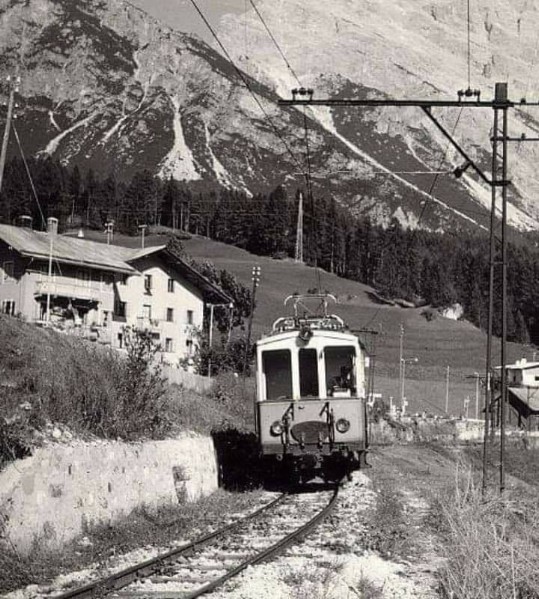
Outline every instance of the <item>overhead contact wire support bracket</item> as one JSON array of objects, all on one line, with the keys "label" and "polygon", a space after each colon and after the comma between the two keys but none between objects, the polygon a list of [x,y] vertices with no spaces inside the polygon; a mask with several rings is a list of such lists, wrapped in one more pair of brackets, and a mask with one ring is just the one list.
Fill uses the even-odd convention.
[{"label": "overhead contact wire support bracket", "polygon": [[[500,429],[500,470],[499,488],[502,493],[505,487],[504,455],[505,447],[505,427],[507,392],[506,353],[507,331],[507,240],[506,232],[507,216],[507,192],[510,182],[507,173],[507,142],[512,141],[529,141],[524,134],[519,138],[511,138],[508,134],[508,109],[513,108],[539,106],[539,102],[528,102],[524,97],[518,102],[511,101],[508,97],[508,84],[503,82],[495,84],[494,98],[488,101],[482,100],[480,90],[471,89],[469,80],[467,89],[457,91],[457,100],[340,99],[313,99],[313,89],[300,88],[292,90],[292,100],[280,100],[279,105],[284,106],[369,107],[420,107],[424,113],[464,159],[466,164],[455,169],[453,173],[458,179],[469,168],[476,172],[483,182],[491,188],[492,196],[490,235],[489,320],[487,339],[485,406],[485,428],[483,490],[485,490],[487,476],[486,437],[488,426],[488,414],[494,402],[494,396],[490,397],[492,382],[492,349],[494,301],[494,270],[497,265],[500,269],[501,287],[501,353]],[[486,175],[432,113],[435,107],[446,108],[467,108],[474,109],[485,108],[492,109],[494,114],[493,164],[491,179]],[[495,254],[496,202],[499,188],[501,191],[501,211],[499,260],[495,260]],[[501,156],[498,156],[498,141],[501,145]],[[502,123],[501,135],[498,128],[500,119]]]}]

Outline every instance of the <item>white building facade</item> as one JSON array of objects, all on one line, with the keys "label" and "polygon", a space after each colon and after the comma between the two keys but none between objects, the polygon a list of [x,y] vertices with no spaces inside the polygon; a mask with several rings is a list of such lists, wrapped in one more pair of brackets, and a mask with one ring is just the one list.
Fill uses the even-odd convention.
[{"label": "white building facade", "polygon": [[34,231],[27,228],[0,225],[0,306],[3,312],[21,317],[29,321],[53,326],[64,331],[121,349],[125,347],[126,327],[148,330],[161,348],[164,362],[176,365],[196,352],[197,332],[202,328],[205,304],[231,304],[231,300],[224,292],[164,246],[150,247],[142,250],[103,244],[82,239]]}]

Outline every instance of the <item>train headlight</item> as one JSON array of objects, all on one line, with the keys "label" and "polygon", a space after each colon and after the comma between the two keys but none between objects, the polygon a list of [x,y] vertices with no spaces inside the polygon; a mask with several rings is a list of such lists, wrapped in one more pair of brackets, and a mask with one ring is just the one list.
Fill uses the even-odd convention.
[{"label": "train headlight", "polygon": [[281,421],[276,421],[271,425],[270,429],[270,433],[274,436],[280,436],[283,432],[283,425]]},{"label": "train headlight", "polygon": [[336,421],[336,428],[339,433],[346,433],[350,428],[350,423],[347,419],[342,418]]}]

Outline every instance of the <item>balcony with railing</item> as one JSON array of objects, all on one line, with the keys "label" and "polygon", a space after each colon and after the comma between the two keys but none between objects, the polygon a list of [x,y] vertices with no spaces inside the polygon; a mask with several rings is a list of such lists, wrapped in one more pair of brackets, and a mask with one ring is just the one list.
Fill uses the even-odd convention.
[{"label": "balcony with railing", "polygon": [[67,297],[95,301],[101,301],[104,297],[108,297],[113,294],[113,290],[109,287],[100,282],[94,281],[85,281],[75,282],[72,280],[62,280],[57,278],[50,281],[46,280],[36,282],[34,293],[36,295],[46,295]]},{"label": "balcony with railing", "polygon": [[136,327],[141,330],[158,331],[160,330],[160,319],[151,318],[144,316],[140,316],[136,318]]}]

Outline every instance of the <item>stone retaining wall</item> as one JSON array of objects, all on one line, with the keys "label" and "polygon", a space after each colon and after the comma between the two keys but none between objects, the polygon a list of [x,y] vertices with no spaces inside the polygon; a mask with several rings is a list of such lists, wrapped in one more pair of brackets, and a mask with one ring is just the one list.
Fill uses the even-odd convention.
[{"label": "stone retaining wall", "polygon": [[56,549],[83,533],[92,525],[108,523],[142,505],[152,508],[192,500],[215,491],[218,485],[218,468],[212,439],[184,433],[179,439],[141,443],[105,442],[72,442],[68,444],[53,444],[37,449],[32,456],[8,465],[0,474],[0,538],[10,543],[22,554],[27,553],[36,541],[51,549]]}]

